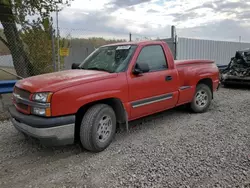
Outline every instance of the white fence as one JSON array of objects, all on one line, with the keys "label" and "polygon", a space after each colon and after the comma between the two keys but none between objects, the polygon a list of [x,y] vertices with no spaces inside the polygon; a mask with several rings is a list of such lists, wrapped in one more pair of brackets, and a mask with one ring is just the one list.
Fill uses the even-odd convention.
[{"label": "white fence", "polygon": [[177,43],[177,59],[205,59],[214,60],[216,64],[220,65],[224,65],[228,64],[230,60],[235,54],[237,50],[241,50],[243,49],[250,48],[250,43],[231,42],[223,41],[204,40],[196,39],[183,38],[179,37]]},{"label": "white fence", "polygon": [[[225,41],[217,41],[207,40],[195,39],[183,38],[179,37],[177,43],[177,50],[176,48],[177,53],[176,55],[177,59],[206,59],[213,60],[219,65],[225,65],[229,63],[230,59],[234,56],[236,51],[239,50],[243,49],[250,48],[250,43],[229,42]],[[3,55],[5,56],[0,56],[0,67],[13,67],[12,55]],[[76,53],[72,54],[75,58],[78,53],[79,56],[79,53],[75,52]],[[89,54],[92,50],[90,47],[88,52]],[[82,60],[86,57],[86,53],[85,56],[80,59]],[[69,63],[67,68],[70,68],[70,64]],[[81,55],[84,54],[82,50]],[[172,52],[174,49],[171,48]],[[70,62],[72,63],[72,58]],[[167,39],[165,39],[168,43]],[[67,66],[67,62],[66,60],[66,64]]]}]

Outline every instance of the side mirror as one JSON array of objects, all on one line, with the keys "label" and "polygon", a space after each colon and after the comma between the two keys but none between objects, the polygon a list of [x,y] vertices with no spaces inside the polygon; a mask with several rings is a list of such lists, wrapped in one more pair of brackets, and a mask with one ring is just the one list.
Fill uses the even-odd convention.
[{"label": "side mirror", "polygon": [[71,67],[71,69],[79,69],[79,65],[81,65],[77,63],[73,63]]},{"label": "side mirror", "polygon": [[133,71],[133,74],[137,75],[147,72],[149,72],[149,67],[147,63],[140,63],[139,65],[137,62]]}]

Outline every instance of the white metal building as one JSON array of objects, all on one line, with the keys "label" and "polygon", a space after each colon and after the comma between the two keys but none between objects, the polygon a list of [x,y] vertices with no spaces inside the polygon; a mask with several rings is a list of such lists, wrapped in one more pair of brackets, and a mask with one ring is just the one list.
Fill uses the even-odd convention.
[{"label": "white metal building", "polygon": [[225,65],[229,63],[232,56],[233,57],[234,56],[237,50],[241,50],[243,49],[250,48],[250,43],[231,42],[223,41],[219,41],[207,40],[195,39],[183,38],[179,37],[177,41],[177,59],[205,59],[214,60],[216,64],[221,65]]}]

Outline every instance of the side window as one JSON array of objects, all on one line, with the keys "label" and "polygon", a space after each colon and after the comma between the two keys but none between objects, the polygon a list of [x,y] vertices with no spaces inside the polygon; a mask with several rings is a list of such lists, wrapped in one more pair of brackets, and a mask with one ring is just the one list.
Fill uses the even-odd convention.
[{"label": "side window", "polygon": [[151,45],[149,46],[145,46],[141,51],[137,59],[137,64],[143,63],[147,63],[149,67],[150,71],[154,71],[167,69],[167,64],[163,49],[162,49],[161,45]]}]

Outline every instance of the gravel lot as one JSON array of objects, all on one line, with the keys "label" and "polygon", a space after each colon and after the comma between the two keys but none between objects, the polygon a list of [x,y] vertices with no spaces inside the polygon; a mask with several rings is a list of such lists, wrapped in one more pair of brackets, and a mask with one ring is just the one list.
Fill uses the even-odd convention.
[{"label": "gravel lot", "polygon": [[27,139],[15,130],[9,121],[0,122],[0,188],[21,187],[184,187],[250,187],[250,89],[230,89],[220,88],[208,113],[202,114],[192,114],[181,108],[171,110],[130,123],[130,132],[118,131],[115,139],[108,149],[103,152],[95,154],[84,151],[77,145],[57,148],[46,148],[41,146],[33,140]]}]

